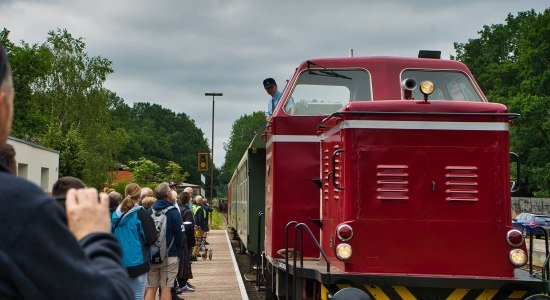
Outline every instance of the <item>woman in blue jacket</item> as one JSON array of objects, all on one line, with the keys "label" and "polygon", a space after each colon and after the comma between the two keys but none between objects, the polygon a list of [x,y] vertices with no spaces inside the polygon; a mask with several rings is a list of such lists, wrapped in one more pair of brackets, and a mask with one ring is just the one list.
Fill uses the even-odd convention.
[{"label": "woman in blue jacket", "polygon": [[112,231],[120,243],[122,250],[122,261],[132,281],[132,285],[136,299],[143,299],[147,280],[147,274],[150,269],[150,246],[156,242],[157,234],[153,219],[139,204],[141,193],[141,189],[138,184],[132,183],[126,186],[125,191],[125,197],[112,216]]}]

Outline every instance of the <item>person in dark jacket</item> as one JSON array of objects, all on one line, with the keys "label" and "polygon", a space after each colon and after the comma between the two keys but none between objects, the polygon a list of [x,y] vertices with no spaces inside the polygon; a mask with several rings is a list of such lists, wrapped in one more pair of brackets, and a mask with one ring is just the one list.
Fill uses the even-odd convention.
[{"label": "person in dark jacket", "polygon": [[185,292],[194,292],[195,290],[193,285],[189,281],[189,279],[193,278],[191,267],[190,256],[192,249],[195,245],[194,226],[194,219],[193,214],[189,206],[191,195],[185,191],[179,194],[178,203],[180,208],[180,212],[185,229],[186,245],[183,250],[181,259],[180,260],[177,278],[177,284],[176,289],[178,294]]},{"label": "person in dark jacket", "polygon": [[122,248],[122,263],[126,268],[131,279],[134,292],[134,296],[136,300],[143,300],[147,281],[147,274],[150,269],[150,247],[157,239],[157,233],[153,219],[138,203],[141,197],[141,189],[139,185],[134,183],[130,183],[125,188],[125,197],[112,216],[112,231],[119,241]]},{"label": "person in dark jacket", "polygon": [[145,297],[146,300],[151,300],[155,299],[156,291],[160,286],[161,290],[161,300],[171,300],[171,290],[178,271],[178,261],[181,256],[185,240],[184,229],[181,215],[175,207],[176,200],[173,196],[172,191],[167,183],[163,182],[156,187],[154,193],[158,199],[147,213],[152,214],[156,212],[165,211],[166,219],[166,235],[165,235],[167,251],[167,257],[163,258],[163,262],[156,264],[152,264],[151,269],[149,273],[147,286],[148,286]]},{"label": "person in dark jacket", "polygon": [[[108,201],[106,193],[98,195],[96,189],[69,189],[66,199],[67,218],[62,209],[36,185],[24,179],[15,176],[0,162],[0,207],[0,219],[2,223],[0,232],[0,299],[132,299],[132,291],[129,278],[121,263],[120,248],[116,239],[110,232],[110,221],[108,213]],[[0,44],[0,146],[5,143],[10,132],[13,113],[13,84],[4,48]]]}]

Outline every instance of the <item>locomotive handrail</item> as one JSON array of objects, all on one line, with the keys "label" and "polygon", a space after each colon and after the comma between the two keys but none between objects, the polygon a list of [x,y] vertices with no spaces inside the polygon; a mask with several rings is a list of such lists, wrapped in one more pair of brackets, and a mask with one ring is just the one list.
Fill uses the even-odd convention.
[{"label": "locomotive handrail", "polygon": [[533,245],[533,230],[537,231],[540,229],[544,233],[545,241],[545,250],[546,258],[543,264],[542,273],[541,275],[542,279],[550,279],[550,257],[549,240],[548,232],[541,226],[526,226],[529,232],[529,236],[530,240],[529,245],[529,273],[531,277],[533,274],[533,254],[534,250]]},{"label": "locomotive handrail", "polygon": [[500,117],[504,116],[508,117],[512,119],[518,118],[522,115],[515,113],[469,113],[447,112],[391,112],[369,111],[339,111],[331,114],[327,119],[334,116],[347,115],[436,115],[440,115],[444,116],[448,115],[465,116],[470,116],[474,117],[481,116],[489,116]]},{"label": "locomotive handrail", "polygon": [[[303,228],[307,229],[310,237],[315,244],[317,248],[320,252],[326,262],[327,270],[327,274],[330,274],[330,263],[324,251],[308,226],[304,223],[300,223],[295,226],[294,231],[294,244],[293,267],[293,286],[292,291],[294,296],[296,290],[297,280],[297,253],[296,249],[297,239],[297,233],[300,229],[301,243],[300,267],[303,268]],[[288,274],[288,268],[287,271]]]},{"label": "locomotive handrail", "polygon": [[432,116],[454,116],[477,117],[483,116],[500,117],[507,117],[510,119],[518,118],[522,115],[515,113],[467,113],[445,112],[390,112],[368,111],[340,111],[333,113],[321,121],[321,124],[330,119],[334,117],[345,115],[418,115],[425,116],[423,115]]},{"label": "locomotive handrail", "polygon": [[533,243],[532,239],[533,235],[533,229],[538,229],[536,230],[537,232],[539,228],[544,233],[545,241],[545,250],[546,258],[542,266],[542,272],[541,276],[543,280],[546,279],[550,279],[550,264],[549,266],[550,257],[549,242],[548,237],[549,239],[548,232],[541,226],[528,226],[529,230],[530,242],[530,273],[532,276],[532,254],[534,250],[533,247]]},{"label": "locomotive handrail", "polygon": [[[289,268],[289,264],[288,257],[289,253],[288,240],[288,230],[290,226],[299,224],[299,222],[295,221],[290,221],[285,227],[285,282],[287,289],[287,295],[289,291],[289,272],[288,273]],[[294,249],[294,253],[296,254],[296,249]]]},{"label": "locomotive handrail", "polygon": [[261,210],[258,214],[258,227],[257,242],[256,263],[256,290],[259,291],[261,290],[260,285],[260,264],[261,258],[260,260],[261,230],[261,223],[262,217],[266,214],[262,211]]}]

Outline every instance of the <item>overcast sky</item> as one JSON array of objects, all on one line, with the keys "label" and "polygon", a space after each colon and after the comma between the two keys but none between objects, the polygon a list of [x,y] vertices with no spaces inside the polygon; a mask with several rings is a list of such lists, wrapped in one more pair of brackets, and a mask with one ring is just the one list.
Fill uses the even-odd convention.
[{"label": "overcast sky", "polygon": [[12,41],[24,40],[31,43],[43,43],[49,30],[65,27],[74,37],[84,37],[89,55],[106,57],[113,62],[114,73],[107,78],[106,87],[118,94],[130,105],[135,102],[157,103],[176,112],[186,112],[203,131],[210,143],[212,99],[204,96],[205,92],[222,92],[224,96],[216,99],[215,128],[215,163],[219,167],[223,164],[225,153],[222,145],[228,141],[232,123],[242,115],[266,109],[269,97],[263,89],[262,80],[273,76],[282,86],[302,60],[314,58],[347,56],[350,48],[354,49],[355,56],[381,55],[415,57],[419,49],[442,50],[445,60],[454,52],[453,43],[475,38],[483,25],[503,23],[507,14],[532,9],[541,12],[550,5],[548,0],[526,0],[450,1],[440,0],[418,1],[316,0],[274,1],[252,0],[175,0],[171,1],[109,0],[94,1],[90,0],[0,0],[0,26],[10,29]]}]

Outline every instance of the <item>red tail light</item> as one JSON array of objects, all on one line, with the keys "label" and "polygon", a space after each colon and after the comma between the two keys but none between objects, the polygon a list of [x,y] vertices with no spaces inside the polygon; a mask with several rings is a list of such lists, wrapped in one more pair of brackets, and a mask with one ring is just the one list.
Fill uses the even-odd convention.
[{"label": "red tail light", "polygon": [[508,231],[506,236],[508,244],[514,247],[518,247],[523,244],[524,240],[523,234],[518,230],[514,229]]},{"label": "red tail light", "polygon": [[347,224],[342,224],[337,227],[337,235],[340,240],[345,242],[351,239],[353,235],[353,231],[351,226]]},{"label": "red tail light", "polygon": [[532,221],[527,225],[533,226],[537,226],[537,223],[533,221]]}]

